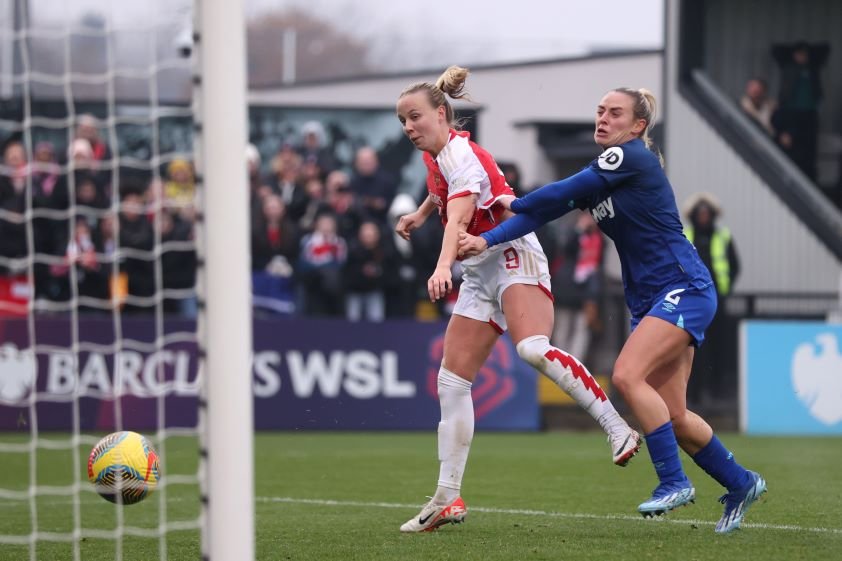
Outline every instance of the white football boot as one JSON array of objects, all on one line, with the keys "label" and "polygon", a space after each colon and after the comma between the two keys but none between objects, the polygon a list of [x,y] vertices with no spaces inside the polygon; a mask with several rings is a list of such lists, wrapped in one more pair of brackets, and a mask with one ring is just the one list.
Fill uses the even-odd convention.
[{"label": "white football boot", "polygon": [[467,511],[466,505],[461,497],[457,497],[453,502],[444,505],[434,504],[432,500],[423,507],[419,514],[405,523],[400,527],[400,531],[408,533],[427,532],[436,530],[440,526],[451,523],[456,524],[462,523],[466,517]]},{"label": "white football boot", "polygon": [[641,444],[641,437],[639,433],[627,425],[624,430],[614,433],[607,438],[611,446],[613,463],[621,467],[626,466],[632,458],[639,452]]}]

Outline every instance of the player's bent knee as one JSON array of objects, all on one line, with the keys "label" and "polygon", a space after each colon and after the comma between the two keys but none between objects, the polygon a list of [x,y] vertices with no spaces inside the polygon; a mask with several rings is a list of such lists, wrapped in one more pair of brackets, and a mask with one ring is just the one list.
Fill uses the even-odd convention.
[{"label": "player's bent knee", "polygon": [[614,387],[624,395],[634,391],[639,386],[646,384],[646,373],[640,369],[640,366],[627,358],[621,356],[615,363],[613,368],[611,380]]},{"label": "player's bent knee", "polygon": [[547,336],[541,335],[536,335],[522,339],[516,346],[516,350],[519,356],[528,363],[537,369],[543,371],[542,364],[547,352],[551,347]]},{"label": "player's bent knee", "polygon": [[619,364],[615,364],[613,373],[611,377],[612,385],[623,395],[627,395],[633,388],[636,382],[636,378],[628,371],[622,368]]}]

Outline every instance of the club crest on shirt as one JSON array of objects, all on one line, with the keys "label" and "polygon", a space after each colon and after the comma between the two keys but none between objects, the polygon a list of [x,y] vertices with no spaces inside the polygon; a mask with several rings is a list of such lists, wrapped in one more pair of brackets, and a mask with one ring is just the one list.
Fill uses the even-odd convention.
[{"label": "club crest on shirt", "polygon": [[614,146],[604,151],[598,158],[598,165],[600,169],[611,171],[616,170],[622,163],[624,154],[622,148],[618,146]]}]

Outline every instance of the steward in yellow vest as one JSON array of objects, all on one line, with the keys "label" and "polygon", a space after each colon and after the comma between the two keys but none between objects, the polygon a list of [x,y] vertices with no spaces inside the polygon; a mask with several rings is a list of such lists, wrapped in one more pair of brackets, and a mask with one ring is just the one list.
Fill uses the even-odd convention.
[{"label": "steward in yellow vest", "polygon": [[722,211],[713,196],[705,193],[700,193],[691,198],[685,206],[685,214],[688,221],[683,232],[690,242],[694,244],[702,260],[710,271],[717,288],[718,295],[721,299],[732,292],[733,285],[739,273],[740,264],[730,230],[726,227],[717,225],[716,221]]}]

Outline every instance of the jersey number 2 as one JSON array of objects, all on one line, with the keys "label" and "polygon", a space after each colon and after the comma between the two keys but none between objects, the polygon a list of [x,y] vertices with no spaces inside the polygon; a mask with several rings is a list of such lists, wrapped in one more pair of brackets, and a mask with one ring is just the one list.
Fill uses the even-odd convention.
[{"label": "jersey number 2", "polygon": [[510,247],[503,251],[505,259],[505,269],[518,269],[520,266],[520,258],[517,252],[514,248]]},{"label": "jersey number 2", "polygon": [[671,291],[665,296],[664,300],[671,303],[675,305],[679,305],[680,298],[679,294],[686,290],[682,288],[683,289],[678,289]]}]

